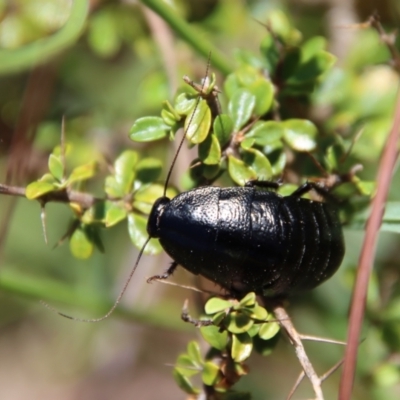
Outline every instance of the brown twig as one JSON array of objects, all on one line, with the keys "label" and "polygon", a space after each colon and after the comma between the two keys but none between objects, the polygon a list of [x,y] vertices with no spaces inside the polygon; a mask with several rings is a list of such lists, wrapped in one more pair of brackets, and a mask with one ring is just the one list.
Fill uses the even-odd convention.
[{"label": "brown twig", "polygon": [[[102,199],[94,197],[90,194],[76,191],[61,190],[59,191],[54,191],[44,195],[37,199],[38,200],[43,203],[51,202],[76,203],[80,205],[84,208],[89,208]],[[0,194],[21,197],[26,197],[25,191],[25,187],[19,187],[2,184],[0,184]]]},{"label": "brown twig", "polygon": [[345,359],[339,393],[339,400],[350,400],[353,386],[359,341],[362,323],[366,305],[366,298],[369,279],[374,258],[377,238],[383,215],[387,196],[395,164],[399,154],[398,148],[400,131],[400,92],[399,90],[393,124],[380,163],[377,178],[377,192],[375,197],[372,202],[372,208],[370,216],[367,222],[365,237],[360,258],[358,271],[351,303],[350,318],[350,323],[348,333],[348,345],[345,352]]},{"label": "brown twig", "polygon": [[[273,311],[280,324],[285,331],[289,338],[295,349],[296,355],[306,375],[310,381],[314,391],[315,395],[315,400],[324,400],[321,384],[321,380],[318,376],[313,367],[306,353],[299,334],[295,328],[291,320],[284,307],[280,304],[277,305],[273,306]],[[296,383],[297,386],[303,378],[300,376]]]},{"label": "brown twig", "polygon": [[394,32],[389,34],[385,31],[380,22],[379,14],[374,14],[368,19],[368,24],[377,31],[380,37],[381,41],[385,44],[388,49],[390,53],[392,58],[391,63],[392,67],[400,74],[400,54],[397,49],[395,44],[396,40],[396,33]]}]

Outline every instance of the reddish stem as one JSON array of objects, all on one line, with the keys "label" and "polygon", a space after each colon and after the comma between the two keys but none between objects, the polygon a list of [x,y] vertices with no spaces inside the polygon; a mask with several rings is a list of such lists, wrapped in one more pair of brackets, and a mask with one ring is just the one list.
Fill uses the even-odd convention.
[{"label": "reddish stem", "polygon": [[352,299],[350,313],[350,323],[348,333],[348,343],[345,353],[345,358],[339,392],[339,400],[350,400],[353,386],[360,334],[366,305],[366,300],[368,285],[376,248],[376,243],[384,212],[385,204],[389,189],[393,171],[399,154],[398,150],[400,126],[400,92],[399,90],[393,123],[382,157],[379,167],[377,178],[377,192],[375,197],[372,202],[372,208],[370,216],[367,222],[365,235]]}]

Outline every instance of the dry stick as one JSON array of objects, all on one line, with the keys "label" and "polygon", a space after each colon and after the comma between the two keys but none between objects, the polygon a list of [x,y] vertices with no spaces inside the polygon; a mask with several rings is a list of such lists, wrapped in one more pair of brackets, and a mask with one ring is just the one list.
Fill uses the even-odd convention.
[{"label": "dry stick", "polygon": [[[95,197],[90,194],[76,191],[63,190],[61,191],[54,191],[39,197],[40,198],[34,199],[44,203],[48,202],[77,203],[84,208],[88,208],[92,206],[97,202],[103,200]],[[26,197],[26,189],[23,187],[12,186],[3,184],[0,184],[0,195],[8,195],[13,196]]]},{"label": "dry stick", "polygon": [[311,383],[316,397],[315,400],[322,400],[324,399],[321,387],[321,381],[314,369],[306,353],[299,334],[293,325],[290,318],[285,309],[282,305],[278,304],[273,307],[273,312],[278,320],[280,324],[284,329],[289,337],[295,349],[296,355],[304,371]]},{"label": "dry stick", "polygon": [[288,395],[286,399],[287,400],[291,400],[295,392],[299,386],[300,384],[303,380],[305,376],[305,372],[303,371],[302,370],[298,377],[294,385]]},{"label": "dry stick", "polygon": [[345,358],[339,392],[339,400],[350,400],[353,386],[359,340],[365,309],[368,284],[375,252],[377,238],[383,215],[387,196],[395,164],[399,154],[398,150],[400,126],[400,90],[398,95],[393,124],[382,157],[379,167],[377,178],[377,192],[375,197],[372,202],[372,208],[370,216],[367,223],[362,251],[360,257],[355,286],[352,298],[350,314],[350,324],[348,332],[348,343],[345,353]]}]

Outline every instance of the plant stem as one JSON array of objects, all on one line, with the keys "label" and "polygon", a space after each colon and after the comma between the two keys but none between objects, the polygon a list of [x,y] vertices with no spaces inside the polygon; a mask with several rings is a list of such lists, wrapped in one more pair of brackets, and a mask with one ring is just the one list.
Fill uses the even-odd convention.
[{"label": "plant stem", "polygon": [[[42,201],[42,203],[51,202],[76,203],[80,205],[84,208],[88,208],[94,205],[96,202],[102,200],[99,198],[97,198],[87,193],[75,191],[61,190],[63,191],[54,191],[46,194],[34,200]],[[0,184],[0,194],[13,196],[26,197],[26,193],[25,188],[21,187],[12,186],[3,184]]]},{"label": "plant stem", "polygon": [[316,373],[306,353],[299,334],[295,328],[291,320],[284,307],[280,304],[273,306],[273,311],[280,324],[285,331],[293,345],[295,349],[296,355],[304,371],[311,383],[315,394],[315,400],[322,400],[324,399],[321,386],[321,380]]},{"label": "plant stem", "polygon": [[232,70],[232,65],[227,60],[225,56],[210,42],[204,38],[204,35],[197,31],[179,16],[174,9],[161,0],[141,0],[141,3],[145,5],[159,15],[163,20],[167,22],[172,29],[199,54],[208,59],[210,52],[212,55],[212,64],[224,74],[229,74]]}]

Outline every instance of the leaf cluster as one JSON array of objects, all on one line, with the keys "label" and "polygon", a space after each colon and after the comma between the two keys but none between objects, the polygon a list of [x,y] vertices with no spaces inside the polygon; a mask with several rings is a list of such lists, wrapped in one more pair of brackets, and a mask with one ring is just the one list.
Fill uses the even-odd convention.
[{"label": "leaf cluster", "polygon": [[262,355],[270,354],[277,341],[279,329],[279,323],[273,320],[273,315],[268,313],[266,309],[257,303],[255,293],[250,293],[240,300],[226,300],[219,298],[211,298],[205,305],[205,318],[195,323],[201,326],[200,330],[204,339],[211,347],[203,360],[199,345],[195,342],[189,342],[187,353],[179,355],[174,370],[174,376],[177,383],[184,391],[190,394],[197,394],[201,391],[192,383],[191,378],[200,373],[202,384],[208,387],[208,391],[212,390],[220,394],[221,398],[226,400],[236,398],[248,398],[242,393],[235,392],[230,389],[242,376],[247,374],[248,370],[244,362],[248,359],[252,352],[253,348]]}]

